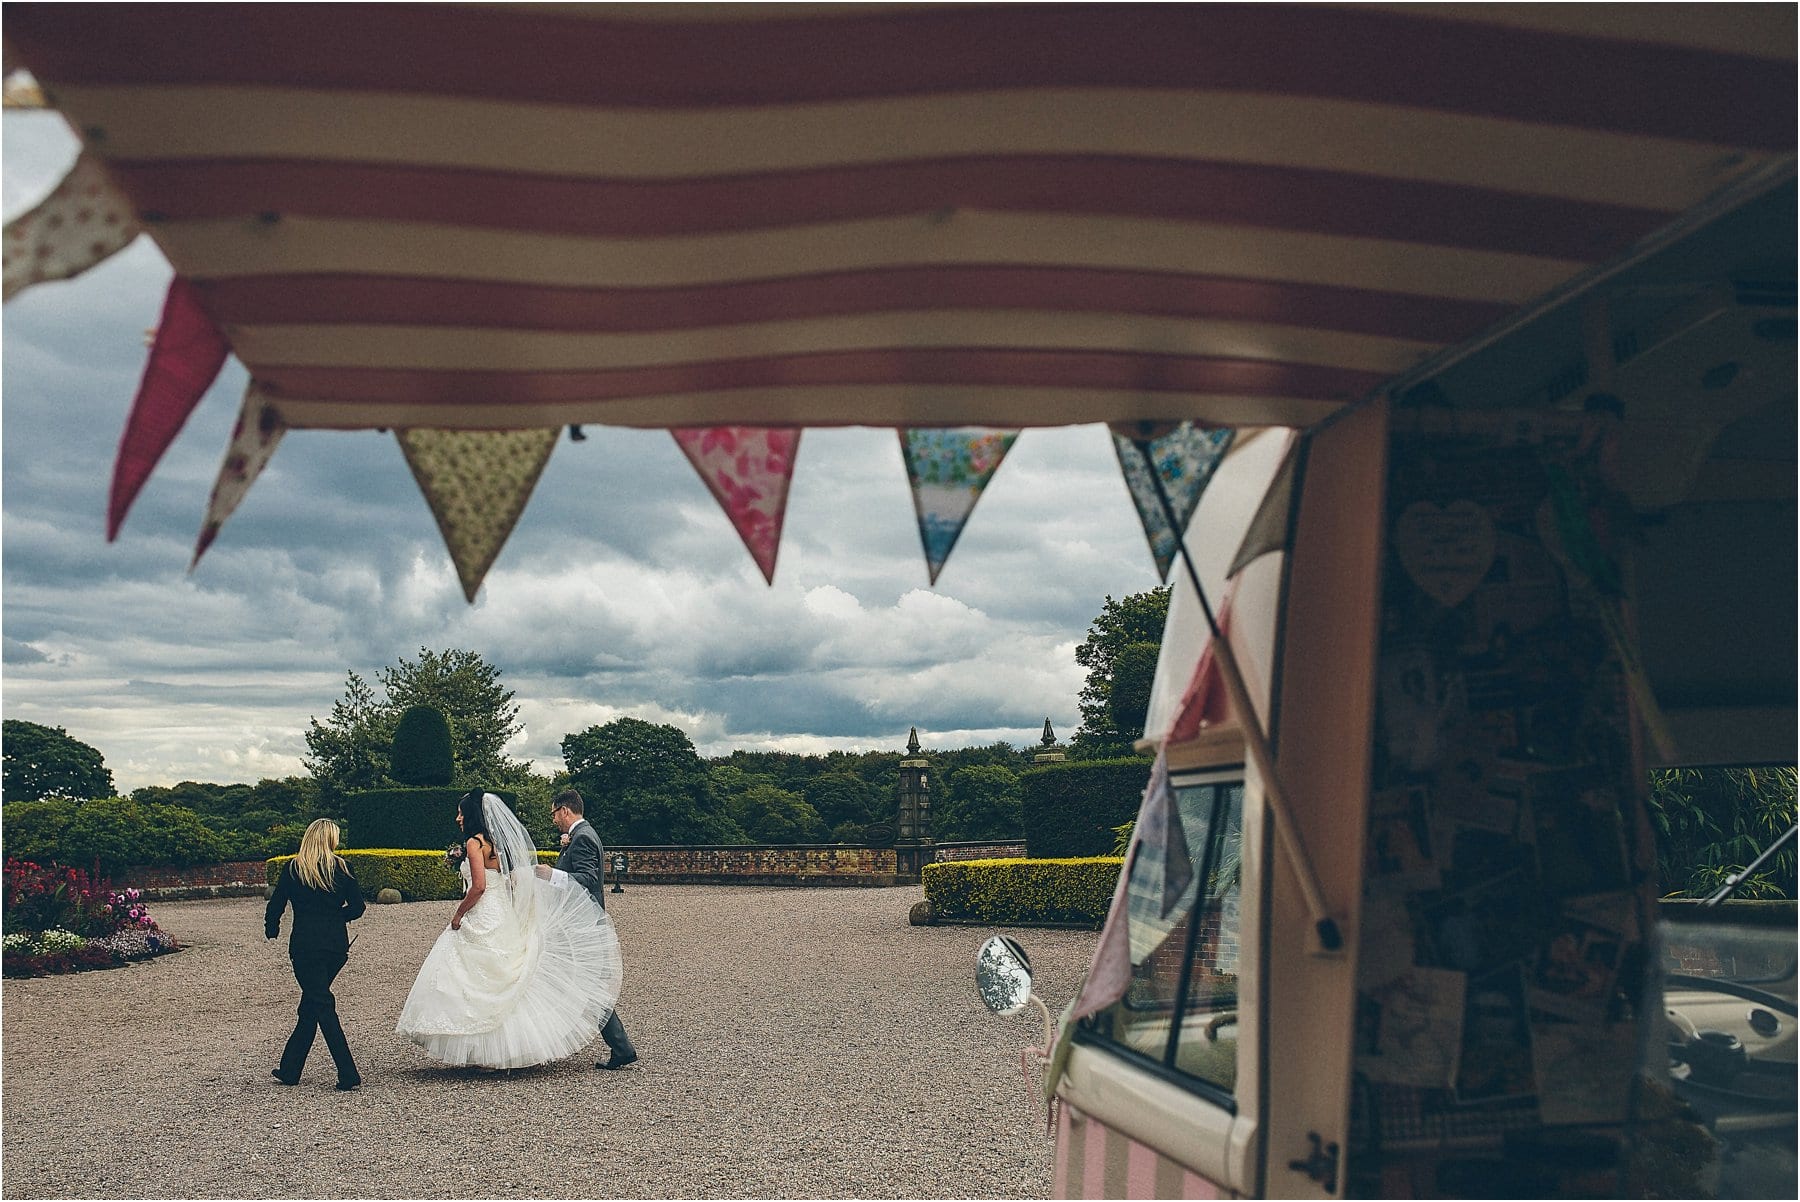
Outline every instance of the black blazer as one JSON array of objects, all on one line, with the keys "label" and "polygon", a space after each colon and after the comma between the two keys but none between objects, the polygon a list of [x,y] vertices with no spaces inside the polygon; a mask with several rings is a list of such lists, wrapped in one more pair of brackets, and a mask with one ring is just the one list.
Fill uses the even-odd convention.
[{"label": "black blazer", "polygon": [[272,939],[278,936],[282,912],[291,903],[295,913],[289,951],[292,956],[346,952],[349,944],[346,925],[363,915],[366,908],[358,883],[346,865],[340,860],[333,878],[333,890],[324,891],[313,888],[297,877],[292,860],[283,867],[265,912],[265,934]]},{"label": "black blazer", "polygon": [[604,874],[605,857],[603,844],[592,824],[584,819],[569,832],[570,841],[559,855],[556,867],[566,873],[588,891],[601,908],[605,909]]}]

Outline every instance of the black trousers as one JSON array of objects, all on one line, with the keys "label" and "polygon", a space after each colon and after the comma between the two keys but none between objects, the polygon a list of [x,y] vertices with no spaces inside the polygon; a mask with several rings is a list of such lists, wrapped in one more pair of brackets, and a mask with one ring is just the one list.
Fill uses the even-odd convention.
[{"label": "black trousers", "polygon": [[285,1046],[280,1065],[281,1075],[290,1080],[298,1079],[317,1033],[322,1033],[335,1065],[339,1082],[356,1082],[360,1079],[338,1016],[330,986],[347,961],[347,950],[296,952],[292,958],[294,973],[302,992],[297,1011],[296,1025]]},{"label": "black trousers", "polygon": [[630,1056],[634,1054],[634,1048],[616,1012],[613,1012],[600,1029],[601,1037],[614,1055]]}]

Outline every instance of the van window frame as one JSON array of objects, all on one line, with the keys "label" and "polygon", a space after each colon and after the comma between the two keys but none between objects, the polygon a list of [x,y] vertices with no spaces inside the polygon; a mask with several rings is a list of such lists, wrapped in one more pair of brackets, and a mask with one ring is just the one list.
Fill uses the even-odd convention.
[{"label": "van window frame", "polygon": [[[1239,1099],[1234,1091],[1174,1066],[1184,1025],[1177,1019],[1186,1012],[1194,980],[1194,956],[1200,948],[1201,923],[1194,918],[1206,903],[1217,898],[1205,892],[1204,884],[1211,879],[1221,861],[1225,827],[1235,789],[1238,833],[1241,841],[1248,797],[1245,766],[1241,763],[1171,770],[1169,786],[1174,791],[1204,787],[1211,793],[1206,826],[1207,840],[1195,869],[1195,893],[1189,914],[1177,988],[1173,1001],[1169,1036],[1160,1056],[1149,1055],[1098,1029],[1098,1015],[1083,1019],[1074,1027],[1073,1042],[1108,1053],[1192,1094],[1234,1117],[1239,1113]],[[1122,866],[1127,888],[1136,859],[1135,847],[1132,860]],[[1238,888],[1241,905],[1244,868],[1240,868]],[[1117,1005],[1133,1009],[1123,997]]]}]

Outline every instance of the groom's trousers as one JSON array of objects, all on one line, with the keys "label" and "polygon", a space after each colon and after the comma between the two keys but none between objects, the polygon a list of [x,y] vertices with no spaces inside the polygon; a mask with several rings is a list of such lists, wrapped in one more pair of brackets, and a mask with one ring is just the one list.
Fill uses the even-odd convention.
[{"label": "groom's trousers", "polygon": [[615,1056],[631,1057],[635,1055],[635,1050],[615,1010],[600,1029],[601,1037]]},{"label": "groom's trousers", "polygon": [[347,952],[342,950],[310,951],[292,959],[295,976],[302,989],[295,1028],[283,1051],[280,1067],[283,1078],[298,1079],[317,1033],[322,1033],[335,1065],[339,1082],[352,1082],[360,1079],[338,1016],[330,986],[347,961]]}]

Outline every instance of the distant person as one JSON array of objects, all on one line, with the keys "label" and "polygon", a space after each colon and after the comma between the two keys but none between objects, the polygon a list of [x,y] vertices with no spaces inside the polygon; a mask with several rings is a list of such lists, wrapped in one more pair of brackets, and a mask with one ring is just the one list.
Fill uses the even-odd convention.
[{"label": "distant person", "polygon": [[272,1074],[282,1085],[296,1086],[317,1032],[321,1030],[337,1070],[337,1090],[356,1090],[362,1083],[336,1010],[331,985],[348,960],[347,924],[363,915],[366,908],[357,882],[344,860],[336,855],[340,834],[338,824],[322,817],[313,821],[304,832],[298,852],[282,869],[265,911],[265,937],[276,939],[283,911],[292,904],[294,917],[289,949],[294,975],[301,989],[296,1025]]},{"label": "distant person", "polygon": [[570,1056],[587,1046],[618,995],[623,970],[617,938],[604,911],[583,890],[559,887],[537,876],[536,845],[502,799],[477,789],[460,798],[456,820],[465,837],[458,866],[466,892],[429,953],[406,1000],[396,1030],[448,1065],[511,1068],[547,1063]]},{"label": "distant person", "polygon": [[[581,885],[601,908],[605,907],[604,875],[605,855],[603,844],[596,830],[584,817],[585,802],[580,792],[572,788],[557,795],[552,804],[552,820],[563,836],[563,848],[558,857],[556,869]],[[638,1060],[638,1055],[615,1009],[608,1016],[600,1032],[610,1051],[610,1056],[595,1065],[604,1070],[620,1069]]]}]

